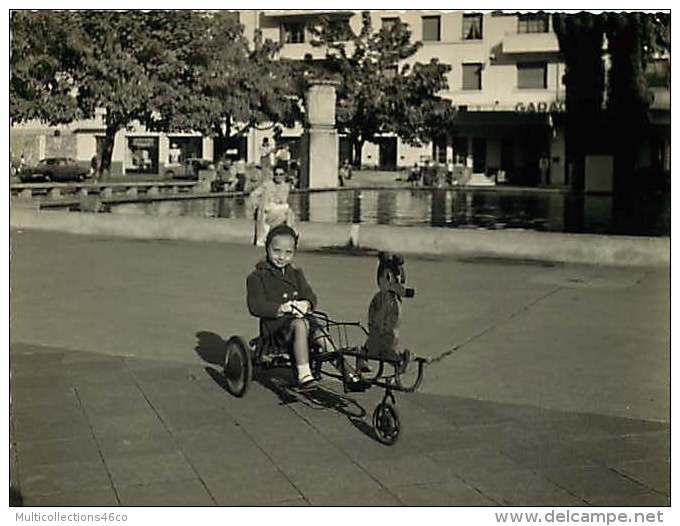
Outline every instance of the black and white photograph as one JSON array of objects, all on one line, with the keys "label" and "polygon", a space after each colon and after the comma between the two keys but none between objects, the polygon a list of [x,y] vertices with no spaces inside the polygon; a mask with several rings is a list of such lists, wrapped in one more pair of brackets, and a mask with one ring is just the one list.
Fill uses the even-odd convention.
[{"label": "black and white photograph", "polygon": [[[7,199],[9,507],[12,521],[148,523],[166,519],[244,521],[268,512],[269,521],[425,521],[412,506],[463,524],[601,523],[608,524],[671,522],[671,8],[585,9],[443,3],[420,7],[399,2],[283,5],[255,3],[101,5],[11,4],[7,12],[7,158],[11,175]],[[322,515],[296,512],[289,507],[317,507]]]}]

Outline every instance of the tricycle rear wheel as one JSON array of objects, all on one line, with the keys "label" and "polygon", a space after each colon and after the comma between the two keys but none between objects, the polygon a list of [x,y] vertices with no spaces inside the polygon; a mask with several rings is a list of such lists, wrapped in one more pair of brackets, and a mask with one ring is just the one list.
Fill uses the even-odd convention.
[{"label": "tricycle rear wheel", "polygon": [[224,374],[227,390],[233,395],[237,397],[243,397],[248,390],[252,379],[252,364],[249,347],[243,338],[237,336],[233,336],[227,341],[226,348]]}]

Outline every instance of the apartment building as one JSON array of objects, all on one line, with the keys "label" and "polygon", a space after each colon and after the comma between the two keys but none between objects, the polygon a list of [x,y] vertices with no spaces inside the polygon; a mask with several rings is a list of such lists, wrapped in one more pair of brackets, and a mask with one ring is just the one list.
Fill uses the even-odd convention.
[{"label": "apartment building", "polygon": [[[408,62],[429,62],[433,57],[452,66],[448,78],[449,90],[440,94],[450,99],[459,112],[445,142],[414,147],[404,143],[394,136],[381,137],[376,144],[365,144],[361,164],[387,169],[410,166],[422,157],[433,157],[442,162],[462,161],[471,156],[475,172],[493,173],[502,168],[514,184],[537,184],[540,158],[550,159],[550,184],[565,185],[565,147],[561,115],[564,110],[563,64],[560,60],[558,43],[547,14],[470,13],[445,11],[373,11],[371,15],[373,27],[379,29],[400,20],[409,26],[414,41],[421,41],[424,45]],[[317,24],[320,12],[288,11],[240,12],[240,20],[248,33],[260,28],[264,37],[282,42],[281,58],[302,59],[307,55],[320,60],[325,54],[325,49],[312,46],[309,28]],[[356,33],[361,27],[361,13],[336,11],[322,13],[338,23],[347,22]],[[341,138],[341,157],[348,154],[349,145]],[[290,130],[290,137],[298,132]]]},{"label": "apartment building", "polygon": [[[442,162],[472,161],[475,172],[491,174],[503,169],[509,183],[520,185],[538,185],[541,166],[548,166],[547,184],[560,187],[569,184],[569,170],[566,158],[564,134],[565,89],[562,80],[565,71],[550,16],[542,13],[431,11],[371,11],[372,24],[376,30],[401,20],[410,27],[413,40],[424,44],[409,62],[428,62],[433,58],[452,66],[448,78],[449,90],[440,94],[450,99],[459,112],[444,142],[416,147],[404,143],[397,137],[388,135],[364,146],[362,161],[363,166],[388,169],[409,167],[423,157],[432,157]],[[264,126],[235,141],[218,141],[195,134],[167,134],[146,132],[142,127],[121,131],[116,139],[112,169],[114,173],[162,173],[174,151],[180,151],[182,157],[220,158],[225,154],[257,162],[259,146],[264,137],[273,137],[273,127]],[[265,37],[281,43],[280,58],[300,60],[308,56],[323,60],[325,48],[312,46],[310,28],[318,24],[320,14],[340,24],[348,24],[356,33],[361,27],[361,13],[357,11],[243,10],[237,13],[249,41],[259,29]],[[641,148],[641,165],[670,167],[670,92],[663,79],[654,89],[653,115],[658,125],[650,143]],[[103,120],[75,122],[65,128],[77,137],[69,143],[78,159],[88,159],[98,151],[103,133]],[[280,140],[290,145],[294,157],[299,157],[302,129],[300,125],[284,131]],[[346,138],[340,137],[340,159],[349,156],[349,144]],[[65,141],[49,137],[41,143],[43,152],[50,149],[50,144]],[[663,77],[666,60],[654,65],[658,77]],[[17,152],[15,137],[13,133],[12,151]],[[33,140],[29,132],[23,139]]]}]

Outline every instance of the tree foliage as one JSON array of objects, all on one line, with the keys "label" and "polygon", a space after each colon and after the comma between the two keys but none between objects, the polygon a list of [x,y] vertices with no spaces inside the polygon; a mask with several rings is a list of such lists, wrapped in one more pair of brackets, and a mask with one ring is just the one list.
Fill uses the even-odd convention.
[{"label": "tree foliage", "polygon": [[[615,155],[615,185],[624,190],[630,181],[640,140],[648,132],[651,97],[645,78],[645,68],[651,59],[664,53],[670,52],[670,17],[667,13],[610,12],[597,14],[582,12],[574,14],[558,13],[553,14],[553,24],[566,65],[567,144],[574,169],[575,187],[581,189],[583,182],[583,159],[586,154],[604,148]],[[606,51],[610,63],[606,76],[603,55]]]},{"label": "tree foliage", "polygon": [[423,44],[411,41],[411,32],[406,24],[396,20],[393,25],[374,31],[369,13],[365,11],[362,15],[362,27],[357,35],[348,27],[323,18],[320,28],[315,32],[315,46],[326,46],[326,58],[323,67],[326,73],[340,82],[337,92],[336,125],[340,132],[348,135],[354,147],[354,162],[360,163],[362,144],[386,133],[394,133],[407,143],[416,144],[440,136],[443,123],[449,121],[454,111],[449,101],[438,96],[439,91],[448,89],[446,75],[452,68],[435,60],[425,64],[417,63],[413,65],[402,63],[415,55]]},{"label": "tree foliage", "polygon": [[13,13],[11,21],[11,53],[10,110],[13,123],[37,118],[50,124],[67,123],[80,118],[93,118],[97,109],[103,109],[106,129],[101,164],[103,170],[109,169],[115,135],[120,130],[137,123],[159,131],[197,131],[219,135],[231,135],[233,123],[243,123],[239,133],[259,123],[270,121],[291,123],[296,117],[297,104],[291,96],[290,75],[286,65],[274,60],[278,48],[272,43],[258,38],[251,48],[243,35],[242,27],[226,12],[209,13],[190,11],[23,11]]},{"label": "tree foliage", "polygon": [[[152,128],[163,130],[193,130],[222,137],[246,132],[250,128],[262,123],[281,123],[291,126],[302,117],[295,91],[294,71],[288,63],[277,60],[280,45],[269,40],[264,41],[259,30],[251,47],[243,35],[242,28],[227,12],[217,12],[201,18],[203,28],[201,38],[195,39],[191,48],[191,56],[184,59],[185,69],[182,75],[183,80],[162,93],[157,100],[158,116],[151,121]],[[164,81],[173,83],[172,72],[168,72]]]}]

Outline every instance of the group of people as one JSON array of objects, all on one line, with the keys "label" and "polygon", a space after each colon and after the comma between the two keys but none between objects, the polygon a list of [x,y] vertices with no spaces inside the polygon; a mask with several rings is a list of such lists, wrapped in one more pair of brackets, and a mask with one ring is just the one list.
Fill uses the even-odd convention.
[{"label": "group of people", "polygon": [[274,170],[277,168],[281,168],[285,172],[289,171],[291,160],[291,154],[289,146],[285,144],[278,146],[270,142],[269,138],[265,137],[262,142],[259,153],[260,161],[260,166],[264,169],[269,168]]},{"label": "group of people", "polygon": [[461,163],[455,163],[451,162],[444,164],[438,162],[432,159],[419,163],[415,163],[411,169],[407,181],[413,186],[420,185],[430,187],[441,187],[445,185],[454,186],[460,185],[463,186],[468,182],[472,173],[472,169],[471,162]]}]

